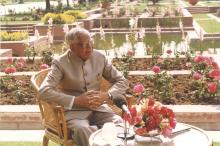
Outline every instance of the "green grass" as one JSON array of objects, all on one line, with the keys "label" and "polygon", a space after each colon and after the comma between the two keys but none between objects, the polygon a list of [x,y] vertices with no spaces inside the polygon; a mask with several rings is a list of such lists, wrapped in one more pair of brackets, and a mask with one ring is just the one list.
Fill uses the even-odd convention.
[{"label": "green grass", "polygon": [[215,1],[217,2],[211,1],[213,2],[199,2],[207,6],[220,6],[220,2]]},{"label": "green grass", "polygon": [[213,19],[208,19],[210,20],[196,20],[203,29],[208,33],[219,33],[220,31],[220,23]]},{"label": "green grass", "polygon": [[213,146],[220,146],[220,142],[215,142],[214,141]]},{"label": "green grass", "polygon": [[196,19],[204,19],[205,18],[206,19],[211,18],[206,14],[192,14],[193,18]]},{"label": "green grass", "polygon": [[[43,145],[42,142],[0,142],[0,146],[42,146]],[[52,142],[51,143],[50,141],[48,146],[59,146],[59,145]]]},{"label": "green grass", "polygon": [[[42,146],[42,143],[40,142],[0,142],[0,146]],[[49,146],[60,146],[54,143],[49,143]],[[220,146],[220,143],[214,143],[214,145],[212,146]]]}]

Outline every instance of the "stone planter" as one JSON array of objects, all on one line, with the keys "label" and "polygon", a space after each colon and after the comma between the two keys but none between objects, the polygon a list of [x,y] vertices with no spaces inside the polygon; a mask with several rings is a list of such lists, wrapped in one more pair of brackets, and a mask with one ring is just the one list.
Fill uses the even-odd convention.
[{"label": "stone planter", "polygon": [[1,41],[0,44],[1,48],[6,49],[12,49],[12,55],[15,56],[22,56],[26,55],[24,53],[24,51],[26,47],[27,43],[31,46],[34,46],[35,43],[36,46],[41,45],[47,45],[47,37],[45,36],[40,36],[38,40],[36,38],[32,36],[32,38],[31,36],[28,40],[18,41]]},{"label": "stone planter", "polygon": [[[55,24],[52,26],[52,30],[53,40],[56,42],[62,42],[64,39],[65,34],[63,30],[63,26],[65,25],[61,24],[59,25]],[[50,25],[41,24],[37,24],[37,26],[36,24],[34,28],[36,31],[37,29],[40,35],[45,35],[46,37],[48,30],[48,26]],[[68,24],[69,29],[76,27],[78,25],[83,25],[83,23],[82,22],[78,22],[80,23]]]},{"label": "stone planter", "polygon": [[[184,26],[185,27],[191,27],[193,26],[193,22],[192,15],[185,9],[182,10],[183,16],[179,16],[163,17],[164,16],[156,17],[139,17],[138,20],[138,26],[136,27],[155,27],[158,20],[159,22],[161,27],[179,27],[179,20],[181,19]],[[100,21],[101,23],[103,28],[129,28],[129,22],[130,18],[125,17],[115,18],[111,18],[107,17],[105,18],[96,18],[92,20],[94,20],[94,24],[93,28],[99,28],[100,26]]]}]

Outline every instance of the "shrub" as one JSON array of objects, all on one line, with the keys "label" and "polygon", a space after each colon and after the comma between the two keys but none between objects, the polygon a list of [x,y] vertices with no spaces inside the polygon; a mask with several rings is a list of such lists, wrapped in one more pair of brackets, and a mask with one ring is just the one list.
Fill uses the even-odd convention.
[{"label": "shrub", "polygon": [[3,41],[19,41],[23,40],[28,39],[28,33],[26,32],[17,32],[9,33],[5,31],[1,31],[3,32],[0,32],[0,40]]},{"label": "shrub", "polygon": [[42,21],[43,19],[44,24],[48,24],[49,17],[50,18],[54,19],[53,20],[53,24],[72,24],[70,23],[74,22],[75,18],[73,16],[65,14],[60,14],[60,13],[58,14],[52,13],[48,13],[43,17]]},{"label": "shrub", "polygon": [[83,19],[87,18],[87,16],[84,12],[77,10],[67,10],[69,11],[65,11],[64,14],[73,16],[77,19]]}]

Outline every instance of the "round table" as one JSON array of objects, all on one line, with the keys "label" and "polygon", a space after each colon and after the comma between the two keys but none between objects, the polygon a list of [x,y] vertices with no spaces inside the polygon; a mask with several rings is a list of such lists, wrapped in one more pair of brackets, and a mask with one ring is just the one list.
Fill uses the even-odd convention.
[{"label": "round table", "polygon": [[[127,141],[127,146],[174,146],[212,146],[212,141],[210,137],[205,133],[205,131],[197,127],[191,125],[180,123],[178,123],[176,127],[173,131],[173,134],[168,141],[166,138],[165,141],[161,142],[157,140],[152,140],[151,138],[149,142],[149,137],[147,141],[146,142],[144,137],[143,136],[140,140],[140,136],[135,136],[135,139]],[[118,138],[116,138],[114,144],[107,142],[105,142],[102,138],[102,129],[100,129],[92,134],[89,139],[89,142],[90,146],[125,146],[125,145],[122,139]],[[123,128],[119,127],[118,130],[118,132],[122,132],[123,130]]]}]

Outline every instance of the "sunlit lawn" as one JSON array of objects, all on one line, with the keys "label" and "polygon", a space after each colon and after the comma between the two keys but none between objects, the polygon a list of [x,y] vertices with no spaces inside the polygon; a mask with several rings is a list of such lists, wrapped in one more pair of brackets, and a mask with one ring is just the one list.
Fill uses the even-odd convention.
[{"label": "sunlit lawn", "polygon": [[207,6],[220,6],[220,2],[218,1],[212,1],[210,2],[200,2],[203,4]]},{"label": "sunlit lawn", "polygon": [[[43,145],[42,142],[0,142],[0,146],[42,146]],[[50,141],[48,146],[59,146],[59,145],[52,142],[51,143]]]},{"label": "sunlit lawn", "polygon": [[196,20],[203,29],[208,33],[215,33],[220,32],[220,23],[213,19],[210,19],[206,20]]},{"label": "sunlit lawn", "polygon": [[[42,143],[40,142],[0,142],[0,146],[42,146]],[[53,143],[49,143],[49,145],[47,146],[60,146],[57,144]],[[220,143],[214,143],[214,145],[212,146],[220,146]]]},{"label": "sunlit lawn", "polygon": [[206,14],[192,14],[193,18],[196,19],[210,19],[210,17]]}]

